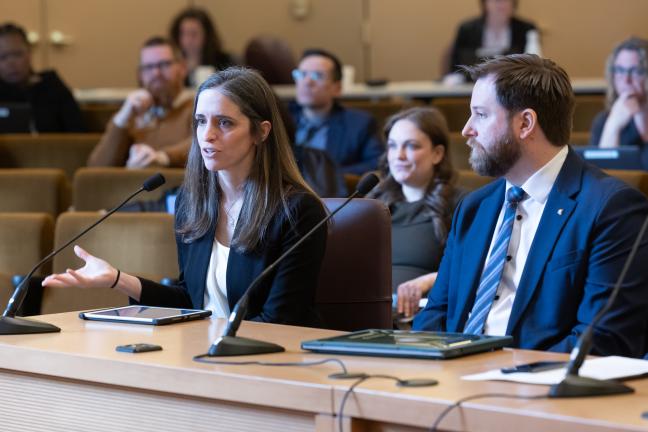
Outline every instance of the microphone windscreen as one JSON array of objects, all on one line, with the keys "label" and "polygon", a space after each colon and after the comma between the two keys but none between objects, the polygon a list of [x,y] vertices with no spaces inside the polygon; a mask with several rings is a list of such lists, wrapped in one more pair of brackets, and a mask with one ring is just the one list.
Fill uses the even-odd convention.
[{"label": "microphone windscreen", "polygon": [[165,179],[163,175],[159,173],[155,174],[144,181],[142,186],[145,191],[152,191],[156,189],[165,183]]},{"label": "microphone windscreen", "polygon": [[357,186],[356,190],[358,194],[364,196],[369,192],[379,183],[379,179],[377,175],[373,173],[368,173],[361,178]]}]

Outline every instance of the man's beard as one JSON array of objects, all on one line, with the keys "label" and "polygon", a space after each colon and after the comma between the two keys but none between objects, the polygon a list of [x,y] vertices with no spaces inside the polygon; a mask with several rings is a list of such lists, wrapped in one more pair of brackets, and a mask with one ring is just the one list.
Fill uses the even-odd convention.
[{"label": "man's beard", "polygon": [[480,175],[494,177],[500,177],[505,175],[521,157],[521,147],[520,143],[515,137],[510,129],[505,134],[497,138],[493,143],[490,150],[486,151],[484,147],[474,138],[468,139],[468,145],[472,148],[470,156],[469,162],[474,171]]},{"label": "man's beard", "polygon": [[150,83],[147,87],[147,89],[151,94],[154,100],[154,105],[159,106],[165,107],[167,108],[171,106],[178,92],[170,82],[160,80],[160,82]]}]

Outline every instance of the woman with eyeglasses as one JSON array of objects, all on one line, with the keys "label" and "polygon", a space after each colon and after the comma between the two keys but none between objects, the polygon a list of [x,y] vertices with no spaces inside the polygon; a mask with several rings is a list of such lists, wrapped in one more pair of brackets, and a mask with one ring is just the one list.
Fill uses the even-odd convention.
[{"label": "woman with eyeglasses", "polygon": [[648,40],[636,38],[630,38],[620,43],[608,58],[606,70],[606,77],[608,82],[607,97],[607,109],[596,116],[593,122],[590,141],[591,145],[607,148],[632,145],[642,148],[642,162],[644,168],[648,168],[648,151],[643,151],[648,148],[648,110],[647,91],[648,81],[646,77],[648,69]]},{"label": "woman with eyeglasses", "polygon": [[[326,216],[324,206],[303,179],[297,168],[275,96],[270,87],[256,71],[234,67],[212,75],[199,87],[193,107],[193,137],[184,179],[175,205],[177,246],[180,272],[178,285],[166,286],[122,272],[104,260],[93,256],[76,245],[75,253],[86,262],[82,268],[48,276],[43,282],[44,286],[59,287],[70,286],[92,288],[109,287],[126,295],[134,302],[147,305],[211,310],[216,318],[226,318],[255,278]],[[251,293],[246,320],[296,325],[316,325],[315,295],[328,234],[324,225],[285,258]]]}]

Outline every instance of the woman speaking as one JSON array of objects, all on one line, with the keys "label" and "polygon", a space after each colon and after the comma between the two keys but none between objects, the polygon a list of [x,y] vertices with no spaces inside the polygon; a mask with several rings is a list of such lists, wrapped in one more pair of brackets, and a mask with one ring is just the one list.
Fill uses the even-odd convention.
[{"label": "woman speaking", "polygon": [[[325,216],[324,206],[303,180],[296,166],[275,97],[267,83],[254,71],[242,68],[230,68],[211,76],[199,87],[194,106],[194,134],[184,180],[176,207],[176,237],[180,272],[178,286],[166,286],[121,272],[108,263],[76,246],[75,253],[86,262],[82,268],[48,276],[43,282],[43,286],[112,287],[128,296],[136,303],[159,306],[211,309],[215,317],[225,318],[255,277]],[[314,305],[318,276],[326,245],[326,230],[325,226],[291,254],[251,294],[246,319],[259,321],[299,325],[317,325]]]}]

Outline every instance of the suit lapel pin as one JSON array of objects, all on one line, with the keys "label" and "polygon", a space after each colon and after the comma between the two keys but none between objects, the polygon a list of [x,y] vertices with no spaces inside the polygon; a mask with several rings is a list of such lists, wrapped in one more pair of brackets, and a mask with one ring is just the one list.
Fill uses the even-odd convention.
[{"label": "suit lapel pin", "polygon": [[562,216],[564,211],[565,210],[561,208],[557,210],[557,214],[560,216]]}]

